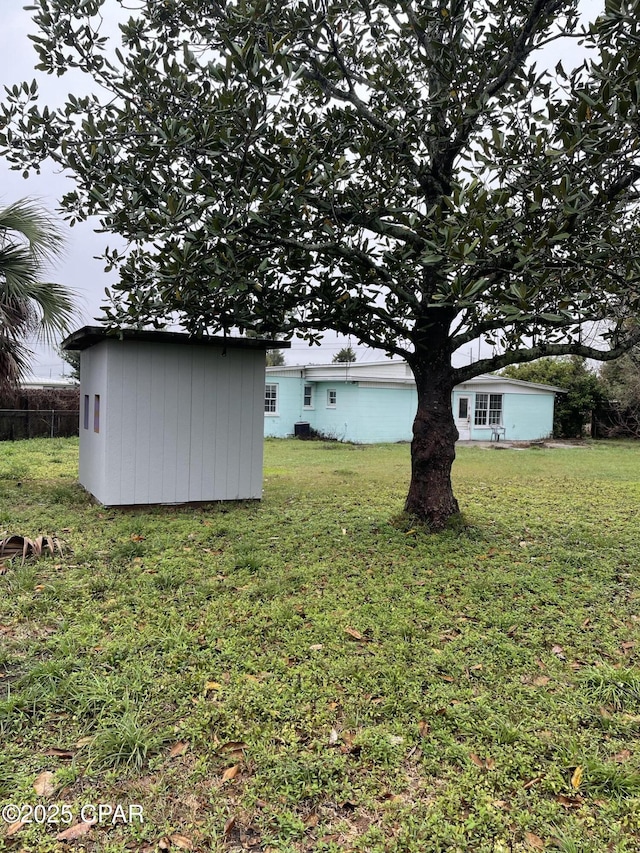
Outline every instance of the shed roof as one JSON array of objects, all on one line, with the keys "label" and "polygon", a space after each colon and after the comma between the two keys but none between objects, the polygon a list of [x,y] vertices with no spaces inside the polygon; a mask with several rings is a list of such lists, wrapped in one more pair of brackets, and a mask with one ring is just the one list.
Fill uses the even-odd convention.
[{"label": "shed roof", "polygon": [[187,345],[264,350],[271,349],[283,349],[290,348],[290,342],[270,339],[220,336],[206,336],[196,337],[186,333],[155,330],[124,329],[113,330],[98,326],[85,326],[69,335],[62,343],[62,347],[66,350],[84,350],[105,340],[136,341],[180,345]]}]

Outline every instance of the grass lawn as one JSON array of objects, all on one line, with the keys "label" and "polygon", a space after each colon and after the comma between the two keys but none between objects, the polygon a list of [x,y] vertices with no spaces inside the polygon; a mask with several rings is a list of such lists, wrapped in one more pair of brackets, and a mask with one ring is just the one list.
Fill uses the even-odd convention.
[{"label": "grass lawn", "polygon": [[[265,496],[261,504],[121,511],[94,506],[77,484],[77,440],[37,440],[0,444],[0,535],[56,533],[65,547],[64,555],[8,564],[0,580],[0,802],[26,805],[19,814],[5,809],[0,850],[23,851],[293,851],[394,853],[495,853],[549,849],[574,853],[640,850],[640,534],[640,445],[595,443],[578,449],[460,450],[453,474],[468,528],[431,536],[395,520],[408,487],[409,448],[401,445],[365,447],[316,442],[266,441]],[[145,821],[104,818],[94,826],[76,826],[84,804],[140,805]],[[65,830],[77,841],[55,840]]]}]

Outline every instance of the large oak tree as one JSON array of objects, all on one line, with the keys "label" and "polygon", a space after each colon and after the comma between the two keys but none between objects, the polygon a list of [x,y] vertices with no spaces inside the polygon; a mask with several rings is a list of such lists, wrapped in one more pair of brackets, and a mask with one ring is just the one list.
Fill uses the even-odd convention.
[{"label": "large oak tree", "polygon": [[[480,373],[550,355],[572,354],[611,360],[639,339],[640,243],[638,226],[640,61],[640,0],[607,0],[597,20],[582,25],[577,0],[139,0],[132,5],[121,0],[35,0],[35,43],[42,69],[60,75],[69,69],[83,70],[93,80],[89,95],[71,95],[59,109],[40,106],[34,83],[6,90],[4,150],[15,166],[29,171],[48,157],[73,173],[76,187],[61,203],[72,220],[98,215],[104,228],[126,239],[126,250],[106,250],[107,261],[121,270],[106,313],[111,324],[157,323],[176,315],[193,334],[241,327],[263,333],[286,330],[314,339],[329,328],[407,359],[419,389],[407,510],[440,529],[459,509],[449,481],[457,433],[450,404],[453,386]],[[481,335],[495,346],[496,356],[454,369],[451,355]],[[575,69],[566,60],[549,69],[550,50],[579,48]],[[121,15],[117,40],[107,38],[101,27],[116,10]]]}]

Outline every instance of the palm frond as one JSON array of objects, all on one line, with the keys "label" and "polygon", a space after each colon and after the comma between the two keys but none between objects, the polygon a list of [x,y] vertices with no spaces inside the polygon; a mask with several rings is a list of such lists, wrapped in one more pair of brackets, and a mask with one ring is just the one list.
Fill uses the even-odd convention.
[{"label": "palm frond", "polygon": [[33,202],[23,199],[0,210],[0,385],[15,385],[27,372],[31,352],[25,344],[25,339],[32,335],[48,344],[54,344],[57,337],[69,332],[75,312],[75,294],[64,286],[47,280],[49,264],[61,255],[64,245],[64,237],[54,219]]},{"label": "palm frond", "polygon": [[46,262],[58,257],[64,252],[65,239],[55,220],[34,202],[28,199],[21,199],[0,211],[0,243],[4,235],[15,234],[20,235],[26,240],[35,259],[40,262]]}]

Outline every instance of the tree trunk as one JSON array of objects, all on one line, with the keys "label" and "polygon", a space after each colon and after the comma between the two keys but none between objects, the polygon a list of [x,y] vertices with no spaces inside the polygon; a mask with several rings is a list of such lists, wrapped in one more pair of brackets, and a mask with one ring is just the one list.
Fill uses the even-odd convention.
[{"label": "tree trunk", "polygon": [[417,358],[412,365],[418,391],[418,406],[413,428],[413,438],[411,446],[411,482],[404,510],[424,522],[434,531],[442,530],[453,517],[459,515],[459,507],[453,493],[451,481],[451,469],[455,456],[455,445],[458,435],[453,416],[451,397],[454,384],[449,350],[445,347],[438,353],[431,347],[429,353],[425,353],[422,359]]}]

